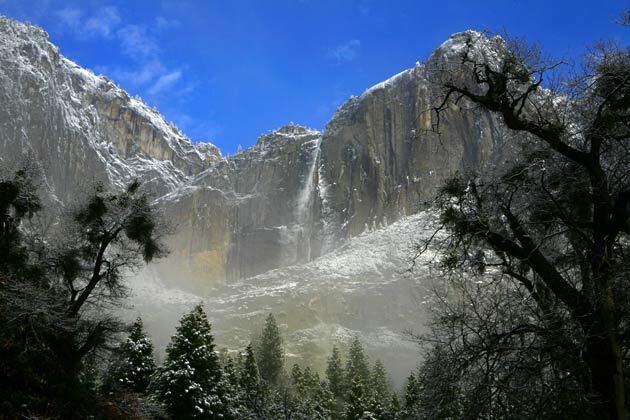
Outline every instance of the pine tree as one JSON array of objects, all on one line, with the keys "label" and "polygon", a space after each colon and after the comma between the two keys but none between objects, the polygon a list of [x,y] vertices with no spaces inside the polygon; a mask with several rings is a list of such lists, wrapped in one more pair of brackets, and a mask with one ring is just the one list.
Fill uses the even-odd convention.
[{"label": "pine tree", "polygon": [[371,387],[374,397],[383,402],[389,399],[390,389],[386,370],[380,359],[377,359],[374,365],[371,376]]},{"label": "pine tree", "polygon": [[253,413],[261,413],[262,411],[264,400],[260,380],[260,376],[253,349],[251,342],[246,349],[244,357],[242,357],[240,375],[240,387],[243,393],[243,404]]},{"label": "pine tree", "polygon": [[342,363],[340,352],[337,346],[333,346],[331,355],[328,359],[328,362],[326,370],[326,377],[328,381],[330,390],[336,398],[343,399],[345,392],[345,375]]},{"label": "pine tree", "polygon": [[405,391],[404,412],[407,417],[413,417],[417,412],[420,399],[420,394],[421,390],[420,385],[415,375],[411,373],[407,380]]},{"label": "pine tree", "polygon": [[333,399],[332,395],[327,389],[323,387],[318,374],[307,367],[303,370],[300,369],[299,365],[295,364],[292,369],[291,374],[292,392],[291,419],[326,419],[330,418]]},{"label": "pine tree", "polygon": [[240,377],[236,367],[234,361],[230,355],[226,354],[223,361],[222,366],[223,375],[228,381],[231,387],[235,388],[240,389]]},{"label": "pine tree", "polygon": [[261,378],[267,383],[273,386],[277,385],[282,372],[284,361],[284,353],[282,339],[276,322],[274,316],[270,313],[267,318],[260,338],[260,342],[257,355],[258,366]]},{"label": "pine tree", "polygon": [[356,336],[350,344],[346,366],[346,379],[348,386],[346,394],[346,418],[350,420],[365,418],[363,416],[374,416],[371,410],[375,404],[370,391],[371,379],[370,371],[367,359],[364,353],[362,344]]},{"label": "pine tree", "polygon": [[225,399],[222,378],[222,372],[217,355],[214,351],[214,341],[211,331],[211,327],[201,305],[197,305],[191,312],[183,316],[172,339],[166,350],[166,359],[163,366],[159,369],[152,387],[157,398],[166,405],[168,411],[175,418],[189,418],[212,419],[226,416],[230,412]]},{"label": "pine tree", "polygon": [[348,354],[348,358],[345,370],[348,384],[351,385],[353,381],[359,382],[364,385],[368,385],[370,381],[370,372],[368,362],[361,343],[357,336],[351,342]]},{"label": "pine tree", "polygon": [[391,400],[390,400],[381,416],[382,420],[397,420],[402,418],[402,410],[399,398],[396,393],[392,393]]},{"label": "pine tree", "polygon": [[347,403],[345,416],[346,420],[365,420],[375,418],[375,414],[371,411],[372,401],[369,395],[369,390],[366,382],[364,382],[357,378],[351,381],[347,397]]},{"label": "pine tree", "polygon": [[222,366],[222,374],[217,386],[217,395],[220,396],[223,409],[223,419],[253,419],[254,417],[244,403],[243,393],[240,387],[239,375],[230,356],[226,354],[224,358],[225,362]]},{"label": "pine tree", "polygon": [[390,390],[386,371],[381,361],[377,359],[372,369],[370,381],[371,411],[380,417],[384,412],[389,402]]},{"label": "pine tree", "polygon": [[345,401],[347,390],[347,386],[346,379],[340,352],[337,346],[333,346],[331,355],[329,356],[326,371],[326,375],[329,390],[333,397],[333,403],[332,412],[334,418],[342,418],[345,414]]},{"label": "pine tree", "polygon": [[139,318],[131,325],[129,336],[120,346],[117,353],[117,358],[112,365],[105,381],[105,387],[117,391],[128,391],[141,393],[145,392],[149,384],[151,377],[155,371],[155,364],[153,356],[153,344],[144,331],[142,320]]}]

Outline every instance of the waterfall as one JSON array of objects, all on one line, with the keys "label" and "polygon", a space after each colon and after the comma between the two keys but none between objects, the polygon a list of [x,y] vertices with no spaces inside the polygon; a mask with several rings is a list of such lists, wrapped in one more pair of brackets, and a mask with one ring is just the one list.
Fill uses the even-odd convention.
[{"label": "waterfall", "polygon": [[321,253],[325,253],[334,248],[335,242],[335,224],[331,219],[334,217],[332,208],[331,208],[329,196],[329,184],[326,179],[325,175],[324,166],[320,163],[318,166],[318,193],[321,201],[322,235]]},{"label": "waterfall", "polygon": [[295,214],[297,240],[296,243],[297,247],[296,251],[299,260],[308,261],[312,258],[312,242],[313,227],[312,212],[313,200],[317,186],[315,181],[316,171],[319,162],[320,148],[320,139],[317,139],[304,144],[310,146],[308,167],[304,181],[298,194],[297,199]]},{"label": "waterfall", "polygon": [[314,180],[315,174],[315,170],[319,161],[320,147],[321,139],[317,139],[307,143],[315,143],[311,150],[311,159],[306,178],[297,199],[296,216],[296,220],[301,227],[305,229],[305,225],[310,221],[309,213],[310,215],[310,206],[315,188],[315,184]]}]

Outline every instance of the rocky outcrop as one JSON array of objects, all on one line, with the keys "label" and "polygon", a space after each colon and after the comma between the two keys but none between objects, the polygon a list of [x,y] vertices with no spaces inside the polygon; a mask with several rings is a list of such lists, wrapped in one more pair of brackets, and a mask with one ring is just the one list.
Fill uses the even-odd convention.
[{"label": "rocky outcrop", "polygon": [[[352,98],[339,109],[327,126],[323,136],[321,174],[328,186],[326,199],[329,207],[325,213],[332,214],[341,237],[351,237],[375,226],[387,225],[403,216],[416,213],[427,206],[445,179],[457,171],[481,168],[500,160],[504,154],[507,135],[492,113],[476,110],[460,113],[458,108],[441,112],[439,126],[433,109],[444,96],[438,78],[446,76],[440,72],[450,71],[446,65],[457,56],[458,46],[469,37],[479,35],[473,31],[455,35],[435,52],[425,65],[419,64],[365,91],[361,96]],[[455,73],[447,77],[462,77]]]},{"label": "rocky outcrop", "polygon": [[505,154],[507,139],[505,131],[492,114],[473,109],[467,112],[452,108],[441,113],[439,128],[432,109],[443,93],[438,82],[444,77],[464,77],[457,74],[447,74],[449,65],[458,60],[462,46],[472,37],[481,37],[475,31],[455,35],[436,50],[425,65],[419,64],[365,91],[361,96],[353,97],[338,109],[322,134],[294,125],[284,127],[261,138],[255,146],[210,168],[188,185],[162,201],[174,203],[171,211],[183,224],[175,244],[177,263],[167,262],[168,267],[178,266],[178,277],[170,273],[165,277],[180,278],[185,272],[205,284],[228,282],[266,272],[271,269],[310,260],[337,247],[348,239],[365,231],[381,227],[426,208],[445,179],[457,171],[480,168],[500,161]]},{"label": "rocky outcrop", "polygon": [[159,201],[178,222],[177,233],[171,242],[174,256],[160,264],[167,278],[187,278],[197,286],[228,282],[258,274],[274,268],[311,260],[321,253],[321,217],[317,197],[317,169],[321,134],[317,131],[294,125],[288,125],[266,135],[261,136],[255,146],[220,162],[197,176],[183,188],[163,197]]},{"label": "rocky outcrop", "polygon": [[[100,181],[119,189],[133,178],[142,178],[177,229],[171,241],[172,256],[159,265],[164,278],[197,290],[261,274],[272,269],[310,261],[363,232],[383,226],[423,209],[443,180],[457,170],[480,167],[501,158],[505,136],[492,115],[479,111],[442,113],[438,136],[431,108],[441,94],[438,83],[469,38],[482,36],[474,32],[457,34],[438,48],[425,65],[419,64],[371,88],[338,109],[323,133],[292,124],[262,136],[254,146],[226,159],[209,143],[194,143],[138,98],[131,98],[106,77],[97,76],[61,56],[41,29],[0,17],[0,157],[9,161],[28,151],[42,163],[48,185],[59,203],[67,203],[88,181]],[[486,54],[494,48],[489,39]]]},{"label": "rocky outcrop", "polygon": [[27,152],[42,163],[47,182],[51,190],[62,203],[71,200],[78,189],[92,181],[120,187],[133,178],[141,178],[157,194],[164,194],[177,188],[191,176],[205,169],[221,158],[217,148],[211,145],[195,145],[156,111],[150,108],[137,98],[132,98],[106,77],[98,76],[63,57],[55,46],[48,42],[48,34],[39,28],[0,17],[0,157],[14,161]]},{"label": "rocky outcrop", "polygon": [[408,250],[416,238],[429,236],[436,220],[430,212],[422,212],[443,180],[458,170],[481,168],[499,162],[509,153],[509,138],[493,115],[473,109],[466,112],[453,108],[441,113],[439,131],[431,109],[442,94],[439,87],[444,78],[465,76],[450,70],[470,38],[482,39],[475,51],[492,62],[492,54],[503,42],[499,39],[486,39],[474,31],[456,34],[438,48],[425,64],[418,64],[352,98],[340,107],[322,132],[291,124],[261,136],[253,147],[225,159],[211,143],[194,143],[138,98],[132,98],[107,78],[97,76],[61,56],[41,29],[0,17],[0,163],[4,168],[28,153],[40,162],[53,200],[63,207],[86,185],[95,180],[120,189],[132,178],[141,178],[177,232],[170,239],[171,256],[148,269],[148,279],[136,278],[132,286],[138,294],[134,302],[159,344],[165,345],[170,335],[163,325],[173,325],[191,301],[208,300],[218,340],[233,348],[243,347],[270,310],[277,314],[292,357],[309,354],[309,360],[323,364],[330,344],[357,335],[369,342],[368,351],[399,367],[400,379],[415,363],[416,347],[400,336],[401,330],[418,328],[424,317],[421,307],[424,291],[418,290],[416,281],[432,277],[426,268],[413,279],[399,275],[409,265]]}]

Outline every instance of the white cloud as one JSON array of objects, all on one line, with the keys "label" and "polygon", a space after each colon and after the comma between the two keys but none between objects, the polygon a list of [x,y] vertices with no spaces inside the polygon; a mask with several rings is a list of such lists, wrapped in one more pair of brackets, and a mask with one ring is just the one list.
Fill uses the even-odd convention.
[{"label": "white cloud", "polygon": [[158,58],[155,59],[141,62],[138,67],[132,69],[126,68],[116,68],[111,71],[112,76],[116,79],[133,86],[138,87],[148,84],[156,78],[168,71]]},{"label": "white cloud", "polygon": [[359,39],[352,39],[344,44],[336,46],[328,52],[328,58],[335,59],[338,64],[340,64],[352,61],[357,58],[359,54],[358,50],[361,44]]},{"label": "white cloud", "polygon": [[180,26],[179,21],[162,16],[158,16],[151,25],[124,22],[118,9],[113,6],[107,6],[91,9],[83,4],[81,7],[67,7],[55,12],[60,29],[69,33],[78,39],[86,40],[96,38],[117,42],[121,53],[130,58],[130,62],[121,66],[101,66],[99,71],[108,74],[124,86],[128,86],[145,93],[149,98],[169,92],[175,92],[180,98],[187,93],[192,85],[184,80],[184,73],[182,68],[172,68],[164,64],[161,50],[159,46],[159,38],[166,30]]},{"label": "white cloud", "polygon": [[64,8],[54,13],[58,18],[60,23],[65,26],[72,28],[74,30],[80,29],[81,19],[83,14],[82,10],[75,8]]},{"label": "white cloud", "polygon": [[59,10],[55,14],[59,20],[59,23],[63,29],[72,31],[77,37],[82,38],[100,37],[108,39],[112,38],[116,29],[121,22],[121,19],[117,8],[113,6],[107,6],[97,9],[93,15],[87,15],[82,9],[70,7]]},{"label": "white cloud", "polygon": [[155,56],[159,51],[157,43],[153,37],[149,34],[146,26],[142,25],[127,25],[117,31],[117,36],[120,41],[122,52],[131,57],[148,57]]},{"label": "white cloud", "polygon": [[116,27],[120,24],[121,20],[120,16],[116,7],[112,6],[104,7],[98,10],[94,16],[88,18],[85,23],[84,30],[91,35],[103,36],[101,37],[107,38],[111,37]]},{"label": "white cloud", "polygon": [[150,87],[148,91],[150,95],[155,95],[161,92],[166,89],[170,88],[181,79],[183,73],[179,70],[175,70],[159,77],[155,83]]}]

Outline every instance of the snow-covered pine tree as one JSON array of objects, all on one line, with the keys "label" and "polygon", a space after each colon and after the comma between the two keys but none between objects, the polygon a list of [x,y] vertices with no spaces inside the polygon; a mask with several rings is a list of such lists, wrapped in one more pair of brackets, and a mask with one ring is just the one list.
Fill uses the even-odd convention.
[{"label": "snow-covered pine tree", "polygon": [[197,305],[191,312],[183,316],[166,350],[166,360],[156,373],[155,380],[152,384],[152,389],[157,398],[163,403],[173,418],[202,419],[228,418],[231,411],[225,394],[224,384],[221,380],[222,372],[217,355],[214,351],[214,341],[211,331],[211,326],[201,305]]},{"label": "snow-covered pine tree", "polygon": [[405,415],[408,417],[412,417],[417,413],[418,409],[418,405],[420,400],[420,396],[421,388],[415,374],[411,373],[407,380],[405,391],[404,402],[404,406],[403,410]]},{"label": "snow-covered pine tree", "polygon": [[153,353],[153,346],[150,338],[146,335],[141,318],[137,318],[130,328],[128,337],[120,345],[115,354],[115,357],[105,378],[104,384],[104,388],[114,391],[144,393],[147,388],[156,368]]},{"label": "snow-covered pine tree", "polygon": [[312,370],[307,366],[302,373],[302,383],[301,388],[308,397],[309,404],[308,411],[310,418],[317,419],[326,419],[330,418],[334,408],[334,398],[325,383],[322,382],[317,372]]},{"label": "snow-covered pine tree", "polygon": [[349,348],[345,371],[348,384],[351,385],[353,381],[361,382],[365,385],[369,384],[370,380],[370,371],[368,362],[361,343],[357,336],[351,342]]},{"label": "snow-covered pine tree", "polygon": [[386,370],[383,364],[380,359],[377,359],[373,367],[371,377],[371,388],[373,393],[375,397],[384,402],[389,399],[390,393],[390,387],[388,378]]},{"label": "snow-covered pine tree", "polygon": [[342,363],[340,352],[337,346],[333,346],[331,355],[328,360],[326,371],[326,377],[328,381],[330,390],[336,398],[343,399],[345,395],[345,375]]},{"label": "snow-covered pine tree", "polygon": [[332,394],[334,403],[332,408],[333,418],[341,418],[345,412],[345,401],[347,390],[347,384],[339,348],[334,344],[331,354],[328,359],[326,371],[326,377],[329,391]]},{"label": "snow-covered pine tree", "polygon": [[224,360],[222,364],[223,375],[228,382],[230,386],[236,389],[240,389],[240,379],[239,374],[235,365],[233,358],[229,355],[225,355]]},{"label": "snow-covered pine tree", "polygon": [[376,415],[371,411],[371,407],[373,404],[368,387],[367,382],[364,382],[357,378],[351,381],[347,397],[347,401],[345,415],[346,420],[360,420],[377,419]]},{"label": "snow-covered pine tree", "polygon": [[274,316],[270,313],[267,318],[260,339],[259,348],[258,346],[256,357],[261,378],[268,384],[273,386],[277,385],[283,369],[284,361],[284,352],[282,339]]},{"label": "snow-covered pine tree", "polygon": [[402,414],[402,410],[400,402],[398,395],[394,392],[391,396],[390,400],[386,406],[381,416],[381,420],[398,420],[403,418]]},{"label": "snow-covered pine tree", "polygon": [[357,336],[350,343],[346,368],[346,381],[348,387],[346,391],[346,418],[354,420],[356,419],[369,418],[375,414],[371,411],[375,404],[370,390],[371,380],[369,365],[361,343]]},{"label": "snow-covered pine tree", "polygon": [[390,395],[390,389],[386,370],[380,359],[377,359],[372,370],[370,380],[370,391],[372,402],[371,411],[375,413],[380,418],[382,414],[386,409],[389,403]]},{"label": "snow-covered pine tree", "polygon": [[220,387],[223,392],[224,400],[229,407],[230,413],[229,417],[239,419],[252,419],[256,417],[246,405],[245,393],[241,387],[241,380],[240,373],[232,357],[226,352],[223,357],[224,360],[222,366],[223,373],[220,384]]},{"label": "snow-covered pine tree", "polygon": [[243,395],[243,404],[251,413],[261,413],[264,405],[264,395],[260,381],[261,380],[252,344],[250,343],[246,348],[244,356],[241,356],[241,362],[239,378],[240,388]]}]

